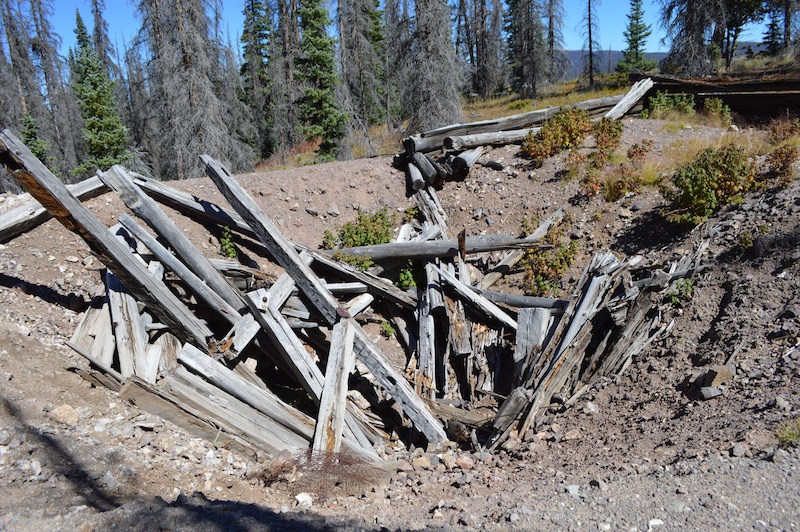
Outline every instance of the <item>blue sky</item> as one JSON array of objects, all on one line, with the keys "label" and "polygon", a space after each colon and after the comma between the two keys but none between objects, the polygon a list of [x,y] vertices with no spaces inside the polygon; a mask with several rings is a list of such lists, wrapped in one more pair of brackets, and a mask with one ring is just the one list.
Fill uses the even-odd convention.
[{"label": "blue sky", "polygon": [[[621,50],[625,48],[623,32],[626,26],[629,9],[629,0],[602,0],[596,8],[599,16],[599,36],[597,40],[603,49]],[[124,40],[129,42],[141,24],[136,16],[134,4],[131,0],[106,0],[106,8],[105,17],[108,22],[110,38],[121,47]],[[86,24],[91,30],[92,22],[89,0],[55,0],[54,5],[53,24],[57,33],[62,37],[62,47],[65,52],[74,42],[75,10],[79,9]],[[563,30],[566,49],[582,49],[583,41],[581,23],[585,8],[585,0],[564,0],[565,20]],[[652,25],[653,32],[649,39],[646,47],[647,51],[667,50],[668,46],[661,43],[664,33],[659,24],[659,1],[645,0],[644,7],[646,22]],[[243,26],[242,1],[223,0],[224,10],[223,16],[232,41],[237,40]],[[747,27],[739,41],[760,41],[763,33],[762,26]]]}]

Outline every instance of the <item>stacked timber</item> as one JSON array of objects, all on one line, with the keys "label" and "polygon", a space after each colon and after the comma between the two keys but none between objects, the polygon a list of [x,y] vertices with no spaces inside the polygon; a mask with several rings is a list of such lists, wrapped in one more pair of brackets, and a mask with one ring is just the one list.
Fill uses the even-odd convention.
[{"label": "stacked timber", "polygon": [[[562,107],[551,107],[507,117],[464,124],[455,124],[410,136],[403,140],[404,153],[398,157],[398,163],[407,169],[409,188],[416,191],[431,185],[437,185],[448,179],[464,179],[472,167],[484,153],[486,147],[521,143],[529,134],[538,132],[538,126],[553,116]],[[583,101],[569,106],[585,110],[597,121],[604,117],[614,120],[622,118],[653,87],[653,80],[646,78],[636,82],[627,94]],[[430,154],[442,150],[447,153],[443,161],[437,162]]]},{"label": "stacked timber", "polygon": [[[415,444],[451,439],[468,445],[496,447],[533,424],[557,393],[572,402],[600,377],[618,375],[640,351],[670,330],[659,313],[659,296],[676,278],[691,275],[699,265],[702,247],[662,271],[641,268],[641,258],[621,259],[607,252],[596,255],[586,267],[574,292],[565,301],[496,292],[492,287],[559,223],[564,213],[556,211],[525,239],[501,235],[470,238],[453,232],[434,188],[425,186],[412,193],[421,215],[420,224],[401,226],[394,243],[338,251],[344,254],[369,257],[389,273],[412,260],[425,281],[411,290],[401,290],[385,277],[338,262],[331,254],[307,249],[289,240],[218,161],[202,156],[208,175],[233,209],[189,195],[116,166],[74,189],[67,188],[8,130],[0,136],[0,161],[38,202],[18,212],[40,213],[32,220],[16,211],[0,218],[5,238],[13,238],[51,216],[83,239],[108,270],[68,344],[91,364],[83,377],[119,393],[120,397],[217,444],[248,452],[315,451],[352,453],[366,460],[378,460],[393,437]],[[260,243],[261,254],[283,270],[276,278],[232,260],[208,260],[168,216],[165,205],[217,231],[223,227]],[[118,195],[130,210],[107,228],[81,202],[77,192],[89,189]],[[377,315],[392,324],[405,357],[401,360],[382,352],[363,327]],[[469,257],[492,250],[506,253],[490,270],[477,275]],[[466,164],[479,155],[462,153]],[[421,167],[429,158],[417,152]]]}]

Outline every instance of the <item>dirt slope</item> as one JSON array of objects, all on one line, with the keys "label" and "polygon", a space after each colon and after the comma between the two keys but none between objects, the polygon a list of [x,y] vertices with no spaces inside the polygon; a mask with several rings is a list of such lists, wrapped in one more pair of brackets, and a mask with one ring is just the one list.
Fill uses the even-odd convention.
[{"label": "dirt slope", "polygon": [[[388,449],[391,477],[364,470],[313,471],[319,464],[301,464],[300,470],[268,488],[247,476],[265,467],[266,458],[240,456],[192,437],[168,423],[124,403],[108,390],[93,388],[73,370],[86,364],[65,346],[102,268],[81,240],[53,221],[0,247],[0,530],[91,529],[253,529],[380,528],[554,529],[727,529],[735,526],[789,530],[800,525],[800,489],[797,450],[778,448],[774,429],[800,409],[799,292],[800,184],[754,196],[690,232],[664,223],[658,212],[665,202],[656,191],[647,191],[613,204],[580,196],[578,182],[563,179],[561,157],[534,170],[510,147],[490,151],[485,158],[504,163],[502,172],[478,165],[464,182],[447,183],[439,195],[454,228],[466,228],[468,234],[518,233],[522,218],[545,217],[561,206],[573,215],[567,233],[580,244],[581,251],[563,286],[567,290],[593,251],[608,248],[621,254],[642,254],[655,263],[668,260],[706,236],[713,238],[705,259],[710,267],[693,280],[694,297],[668,316],[676,318],[670,336],[636,360],[617,382],[603,381],[572,407],[554,406],[542,422],[518,444],[494,455],[444,446],[423,450]],[[399,213],[414,204],[405,195],[405,177],[384,157],[239,177],[241,182],[289,237],[316,248],[324,232],[354,218],[357,208],[372,211],[382,206]],[[626,120],[625,146],[649,137],[654,142],[653,158],[696,137],[714,138],[723,132],[701,127],[670,134],[659,121]],[[207,255],[218,256],[219,242],[204,228],[173,212],[172,218]],[[109,226],[125,208],[109,195],[89,201],[89,208]],[[224,202],[208,179],[173,183],[176,187],[213,201]],[[720,396],[703,400],[698,377],[711,368],[721,370]],[[244,255],[267,269],[275,269],[242,242]],[[26,198],[6,196],[0,202],[0,213],[14,207]],[[311,494],[312,507],[304,511],[294,498],[300,491]],[[516,274],[501,289],[519,291],[521,280]],[[394,342],[380,338],[381,348],[398,349]],[[734,367],[730,375],[718,367],[728,362]]]}]

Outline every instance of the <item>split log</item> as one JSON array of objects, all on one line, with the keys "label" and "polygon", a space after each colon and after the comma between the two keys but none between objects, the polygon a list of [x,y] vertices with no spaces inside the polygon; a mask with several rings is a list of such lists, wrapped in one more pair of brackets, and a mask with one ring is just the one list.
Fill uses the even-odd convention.
[{"label": "split log", "polygon": [[[377,262],[387,260],[428,259],[450,257],[455,257],[459,255],[459,242],[457,238],[447,240],[437,240],[422,242],[394,242],[372,245],[338,249],[337,253],[359,257],[368,257]],[[466,237],[465,242],[465,253],[478,253],[512,249],[528,249],[544,246],[531,238],[518,238],[512,235],[485,235]]]},{"label": "split log", "polygon": [[413,198],[421,214],[431,223],[439,227],[442,237],[446,239],[450,238],[447,222],[447,216],[438,199],[436,192],[431,188],[427,188],[416,192],[413,196]]},{"label": "split log", "polygon": [[429,185],[434,185],[439,178],[439,172],[432,160],[427,156],[421,153],[413,153],[411,158],[413,163],[409,166],[415,166],[419,171],[425,182]]},{"label": "split log", "polygon": [[301,259],[297,251],[249,195],[221,165],[206,154],[200,157],[206,165],[207,173],[234,208],[255,232],[276,260],[294,279],[296,283],[329,324],[334,324],[341,316],[348,317],[347,312],[324,286],[316,275]]},{"label": "split log", "polygon": [[184,281],[189,290],[208,305],[218,315],[233,325],[241,319],[239,312],[234,308],[215,291],[210,288],[207,284],[159,242],[126,214],[122,214],[119,218],[119,222],[150,250],[162,263]]},{"label": "split log", "polygon": [[[10,211],[0,216],[0,243],[6,242],[21,234],[29,231],[49,220],[52,216],[40,203],[34,200]],[[103,194],[108,190],[98,177],[94,176],[75,184],[67,185],[67,189],[79,200],[85,201]]]},{"label": "split log", "polygon": [[518,295],[486,290],[475,287],[472,289],[478,294],[495,303],[501,303],[510,306],[522,309],[527,308],[537,308],[548,309],[552,315],[559,315],[563,314],[563,309],[568,305],[568,301],[542,297]]},{"label": "split log", "polygon": [[536,127],[506,131],[502,131],[486,133],[481,133],[469,135],[449,136],[444,139],[444,145],[445,149],[454,151],[465,150],[482,146],[502,146],[510,144],[520,144],[531,133],[536,134],[541,128]]},{"label": "split log", "polygon": [[482,146],[481,146],[464,151],[452,159],[451,166],[455,177],[459,177],[466,176],[471,168],[483,154],[484,150]]},{"label": "split log", "polygon": [[515,367],[513,381],[515,386],[521,383],[522,378],[530,364],[534,364],[537,356],[543,348],[550,325],[551,314],[547,309],[539,308],[522,308],[518,315],[518,325],[515,349],[513,356]]},{"label": "split log", "polygon": [[116,345],[112,325],[107,292],[103,283],[92,295],[91,303],[72,335],[71,341],[76,347],[85,351],[91,357],[107,367],[112,366]]},{"label": "split log", "polygon": [[414,191],[423,189],[426,185],[426,181],[420,169],[416,166],[413,161],[408,163],[407,168],[408,176],[408,180],[410,184],[410,188]]},{"label": "split log", "polygon": [[[478,285],[480,289],[488,289],[501,279],[505,275],[524,257],[524,251],[517,250],[510,253],[488,273],[484,277]],[[559,209],[545,221],[530,235],[525,239],[532,242],[536,242],[542,239],[550,229],[560,222],[563,217],[563,211]]]},{"label": "split log", "polygon": [[[379,383],[386,391],[400,406],[419,432],[423,434],[430,443],[446,439],[446,434],[442,425],[430,411],[428,407],[414,391],[402,374],[393,368],[382,353],[358,324],[353,322],[355,333],[354,344],[357,356],[375,377]],[[347,320],[352,322],[352,317]]]},{"label": "split log", "polygon": [[106,172],[98,174],[101,180],[110,188],[116,191],[127,205],[136,215],[147,223],[155,232],[172,246],[176,254],[201,281],[206,284],[233,308],[242,309],[244,304],[241,294],[236,291],[213,265],[195,247],[188,238],[166,215],[158,206],[154,200],[146,195],[133,183],[133,179],[122,166],[115,165]]},{"label": "split log", "polygon": [[114,275],[118,277],[138,300],[142,302],[183,341],[188,341],[204,349],[212,333],[163,283],[155,279],[141,262],[132,256],[129,250],[112,236],[104,225],[98,221],[39,160],[10,131],[6,130],[0,135],[0,160],[24,187],[68,229],[80,235]]},{"label": "split log", "polygon": [[495,320],[516,330],[517,326],[517,322],[493,303],[476,293],[469,287],[462,283],[453,275],[439,267],[434,266],[445,281],[453,287],[456,293],[478,310],[482,311],[485,315]]},{"label": "split log", "polygon": [[574,107],[592,112],[613,108],[625,95],[613,96],[588,100],[570,105],[556,106],[502,118],[465,124],[456,124],[429,131],[404,139],[403,144],[407,154],[431,152],[441,148],[446,137],[522,129],[534,126],[550,118],[563,107]]},{"label": "split log", "polygon": [[608,112],[603,116],[606,118],[616,120],[621,118],[653,87],[654,83],[651,78],[648,78],[637,81],[624,97]]},{"label": "split log", "polygon": [[348,378],[354,367],[355,361],[353,345],[355,331],[353,327],[354,323],[349,320],[340,320],[333,328],[332,336],[326,369],[325,377],[314,435],[313,450],[336,453],[340,451],[342,443],[342,433],[345,419],[348,384]]}]

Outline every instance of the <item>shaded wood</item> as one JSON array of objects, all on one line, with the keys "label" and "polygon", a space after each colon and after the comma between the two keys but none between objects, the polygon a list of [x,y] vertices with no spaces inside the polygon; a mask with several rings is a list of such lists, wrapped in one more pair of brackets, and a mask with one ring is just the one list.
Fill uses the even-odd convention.
[{"label": "shaded wood", "polygon": [[456,293],[478,310],[482,312],[487,316],[497,321],[514,329],[517,329],[517,322],[501,309],[485,298],[479,295],[470,288],[462,283],[451,274],[442,268],[436,267],[443,280],[453,287]]},{"label": "shaded wood", "polygon": [[0,135],[0,162],[5,165],[25,189],[68,229],[81,237],[114,275],[118,277],[138,300],[142,302],[183,341],[190,341],[199,347],[205,347],[212,334],[208,327],[192,314],[186,306],[161,282],[156,280],[138,260],[132,256],[128,249],[109,234],[105,226],[97,220],[35,156],[10,131],[6,130]]},{"label": "shaded wood", "polygon": [[275,259],[294,279],[296,283],[329,324],[333,324],[342,316],[347,316],[347,312],[324,286],[316,275],[302,260],[297,251],[249,195],[221,165],[206,155],[200,157],[206,165],[206,172],[234,208],[253,230]]},{"label": "shaded wood", "polygon": [[101,385],[113,391],[118,392],[125,380],[120,373],[115,370],[109,365],[104,363],[93,356],[88,352],[79,346],[71,342],[65,342],[65,344],[88,361],[92,367],[100,371],[92,371],[87,376],[91,377],[89,380],[98,382]]},{"label": "shaded wood", "polygon": [[[143,378],[137,370],[136,364],[137,354],[146,352],[147,346],[147,338],[141,318],[136,300],[130,295],[117,277],[109,272],[106,279],[106,283],[108,287],[109,303],[112,319],[112,324],[116,339],[117,355],[121,374],[123,378],[127,378],[135,374]],[[146,381],[154,384],[155,378]]]},{"label": "shaded wood", "polygon": [[414,162],[409,162],[407,166],[408,180],[411,189],[416,191],[425,188],[426,184],[426,181],[420,169],[416,166]]},{"label": "shaded wood", "polygon": [[543,349],[550,322],[551,314],[549,310],[541,308],[522,308],[518,315],[518,325],[515,348],[513,356],[515,365],[513,383],[518,386],[529,364],[533,364],[536,357]]},{"label": "shaded wood", "polygon": [[563,313],[563,309],[568,305],[568,301],[542,297],[532,296],[527,296],[487,290],[483,290],[473,286],[473,290],[478,294],[495,303],[500,303],[519,308],[538,308],[549,309],[553,315],[559,315]]},{"label": "shaded wood", "polygon": [[348,384],[348,378],[354,367],[355,361],[353,349],[354,331],[353,327],[355,323],[349,320],[341,320],[333,326],[332,336],[326,368],[325,377],[314,435],[313,450],[336,453],[340,451],[342,443],[342,434],[345,416]]},{"label": "shaded wood", "polygon": [[[22,234],[31,230],[53,217],[40,203],[34,200],[5,213],[0,218],[0,243],[4,243]],[[104,194],[108,189],[98,177],[94,176],[75,184],[67,185],[67,189],[79,200],[84,201]]]},{"label": "shaded wood", "polygon": [[412,165],[418,169],[426,184],[431,185],[435,184],[439,177],[439,171],[431,159],[427,156],[421,153],[413,153],[411,157]]},{"label": "shaded wood", "polygon": [[464,177],[483,154],[484,150],[483,146],[479,146],[462,152],[453,158],[451,165],[455,177]]}]

